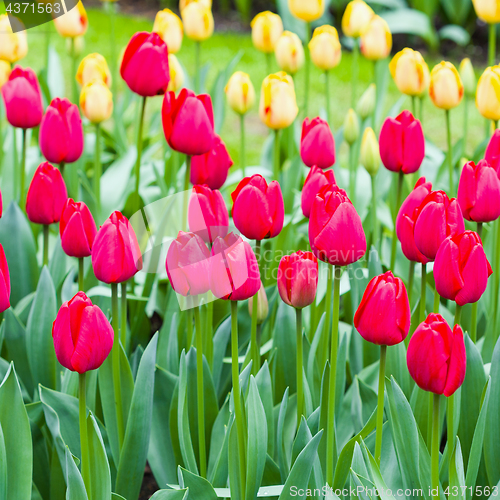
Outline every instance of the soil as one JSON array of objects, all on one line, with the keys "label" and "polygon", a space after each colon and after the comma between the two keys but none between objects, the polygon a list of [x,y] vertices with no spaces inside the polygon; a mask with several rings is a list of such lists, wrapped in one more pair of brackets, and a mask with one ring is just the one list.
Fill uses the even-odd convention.
[{"label": "soil", "polygon": [[146,464],[145,472],[141,489],[139,500],[146,500],[150,499],[153,494],[160,489],[156,481],[148,464]]}]

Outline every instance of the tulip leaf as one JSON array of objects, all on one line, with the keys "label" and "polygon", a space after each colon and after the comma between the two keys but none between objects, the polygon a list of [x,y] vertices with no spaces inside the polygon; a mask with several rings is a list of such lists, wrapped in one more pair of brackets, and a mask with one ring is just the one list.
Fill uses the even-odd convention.
[{"label": "tulip leaf", "polygon": [[[449,476],[450,480],[449,485],[453,498],[464,500],[464,496],[465,478],[463,460],[460,443],[460,439],[457,437],[453,451],[451,457]],[[456,491],[459,494],[455,494]]]},{"label": "tulip leaf", "polygon": [[88,498],[84,483],[82,477],[70,452],[68,448],[66,448],[66,481],[67,487],[66,496],[66,500],[88,500]]},{"label": "tulip leaf", "polygon": [[[91,493],[90,497],[93,499],[111,500],[111,479],[110,470],[105,447],[100,431],[94,416],[90,413],[87,417],[87,422],[88,442],[90,461]],[[139,496],[134,497],[130,496],[129,498],[137,498]]]},{"label": "tulip leaf", "polygon": [[152,496],[150,500],[187,500],[189,494],[187,488],[182,490],[159,490]]},{"label": "tulip leaf", "polygon": [[274,429],[274,422],[272,384],[271,375],[267,359],[263,364],[256,377],[255,378],[258,387],[261,400],[264,408],[267,427],[267,435],[268,439],[267,448],[268,453],[272,456],[274,455],[274,446],[275,442]]},{"label": "tulip leaf", "polygon": [[289,388],[287,387],[284,394],[279,410],[277,426],[277,457],[282,481],[284,481],[289,474],[290,466],[286,456],[285,446],[284,439],[284,433],[285,419],[287,411],[289,398],[288,396],[289,392]]},{"label": "tulip leaf", "polygon": [[228,427],[229,440],[228,449],[228,468],[229,484],[231,492],[231,500],[245,500],[241,495],[240,471],[239,468],[239,457],[238,448],[237,429],[236,422],[233,416]]},{"label": "tulip leaf", "polygon": [[195,499],[212,500],[217,500],[217,496],[211,484],[205,479],[192,473],[181,467],[179,467],[179,482],[182,488],[187,488],[189,492],[189,498]]},{"label": "tulip leaf", "polygon": [[[415,35],[422,37],[430,46],[435,48],[437,45],[437,39],[429,17],[425,13],[412,9],[399,9],[397,10],[384,12],[382,16],[388,24],[390,29],[393,34],[399,34],[401,33]],[[433,1],[437,3],[437,0],[430,0]],[[426,0],[418,0],[422,2]]]},{"label": "tulip leaf", "polygon": [[8,467],[7,458],[7,454],[5,445],[5,441],[1,424],[0,427],[0,500],[8,500],[7,493],[8,478],[7,471],[7,465]]},{"label": "tulip leaf", "polygon": [[362,442],[363,446],[363,453],[370,472],[370,475],[373,479],[373,481],[380,495],[381,500],[394,500],[394,497],[388,488],[386,483],[383,478],[378,465],[376,461],[370,452],[368,448],[364,442]]},{"label": "tulip leaf", "polygon": [[229,424],[231,416],[229,410],[229,398],[227,398],[219,413],[212,429],[207,477],[214,488],[219,487],[223,487],[227,484],[228,470],[228,460]]},{"label": "tulip leaf", "polygon": [[470,0],[440,0],[446,14],[453,24],[463,26],[469,14],[472,4]]}]

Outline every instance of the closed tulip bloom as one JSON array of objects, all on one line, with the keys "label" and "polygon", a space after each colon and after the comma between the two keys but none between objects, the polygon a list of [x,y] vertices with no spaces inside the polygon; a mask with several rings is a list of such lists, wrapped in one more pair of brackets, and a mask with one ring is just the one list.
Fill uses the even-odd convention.
[{"label": "closed tulip bloom", "polygon": [[336,185],[336,182],[333,170],[324,170],[314,165],[310,170],[303,187],[301,197],[301,206],[303,214],[306,218],[309,218],[313,202],[320,189],[326,185]]},{"label": "closed tulip bloom", "polygon": [[454,198],[450,199],[444,191],[433,191],[427,195],[417,210],[415,218],[414,233],[415,243],[419,251],[432,261],[434,260],[441,244],[448,236],[453,236],[463,233],[465,229],[463,217],[458,201]]},{"label": "closed tulip bloom", "polygon": [[346,36],[356,38],[360,37],[367,28],[371,20],[375,14],[373,10],[362,0],[352,0],[347,6],[342,19],[342,30]]},{"label": "closed tulip bloom", "polygon": [[309,241],[313,252],[318,259],[336,266],[343,266],[357,262],[366,252],[366,239],[361,220],[359,216],[344,190],[332,185],[327,185],[320,190],[313,201],[309,223]]},{"label": "closed tulip bloom", "polygon": [[351,146],[358,140],[360,133],[360,126],[359,119],[354,109],[350,108],[345,118],[344,123],[344,138],[347,143]]},{"label": "closed tulip bloom", "polygon": [[282,70],[293,75],[304,65],[305,59],[304,49],[301,41],[295,33],[285,30],[276,43],[275,50],[276,59],[279,66]]},{"label": "closed tulip bloom", "polygon": [[253,296],[259,291],[261,284],[259,267],[254,253],[249,244],[233,233],[230,233],[224,238],[217,237],[212,246],[210,264],[210,288],[213,294],[218,298],[226,300],[238,301],[248,299]]},{"label": "closed tulip bloom", "polygon": [[179,3],[179,9],[182,13],[182,10],[192,3],[199,3],[206,7],[211,9],[212,7],[212,0],[180,0]]},{"label": "closed tulip bloom", "polygon": [[40,165],[36,170],[28,190],[26,204],[26,212],[29,220],[34,223],[48,225],[59,221],[64,207],[68,198],[67,191],[63,178],[59,170],[51,165],[47,162]]},{"label": "closed tulip bloom", "polygon": [[95,53],[88,55],[81,61],[76,74],[76,79],[79,84],[83,86],[95,80],[99,80],[109,87],[111,84],[111,76],[108,65],[105,59],[101,54]]},{"label": "closed tulip bloom", "polygon": [[307,22],[311,22],[317,20],[324,14],[325,10],[325,0],[310,0],[306,1],[300,0],[288,0],[288,6],[292,14],[297,18]]},{"label": "closed tulip bloom", "polygon": [[191,164],[190,180],[193,185],[207,185],[211,190],[219,189],[223,186],[227,178],[229,169],[234,164],[224,143],[218,135],[215,135],[212,148],[209,152],[202,155],[192,157]]},{"label": "closed tulip bloom", "polygon": [[[257,294],[257,324],[259,325],[263,323],[267,319],[269,312],[269,305],[265,288],[261,282],[259,290]],[[249,297],[248,304],[248,308],[249,316],[252,316],[253,310],[253,303],[254,297]]]},{"label": "closed tulip bloom", "polygon": [[166,269],[170,283],[175,292],[183,296],[194,296],[206,293],[210,289],[209,276],[210,252],[201,237],[193,233],[189,233],[180,231],[177,237],[170,245],[167,253],[166,264]]},{"label": "closed tulip bloom", "polygon": [[360,163],[366,170],[372,176],[376,175],[380,166],[380,160],[379,145],[374,131],[371,127],[367,127],[364,132],[361,145],[360,156]]},{"label": "closed tulip bloom", "polygon": [[311,40],[308,45],[308,46],[313,64],[320,69],[327,71],[338,66],[341,60],[342,52],[337,30],[334,26],[325,25],[315,29]]},{"label": "closed tulip bloom", "polygon": [[365,58],[376,61],[388,57],[392,49],[392,34],[386,21],[379,16],[374,16],[370,21],[365,31],[362,32],[361,37],[361,52]]},{"label": "closed tulip bloom", "polygon": [[107,86],[100,80],[96,80],[85,85],[82,90],[80,96],[80,107],[84,116],[91,122],[96,124],[104,121],[111,117],[113,109],[113,97],[111,92]]},{"label": "closed tulip bloom", "polygon": [[9,19],[7,14],[0,14],[0,38],[2,42],[0,45],[0,60],[2,60],[10,63],[14,63],[23,58],[27,55],[28,49],[27,36],[26,31],[21,31],[14,33],[12,30]]},{"label": "closed tulip bloom", "polygon": [[363,121],[374,114],[377,99],[376,90],[376,85],[371,83],[362,95],[358,102],[356,109],[359,116],[360,116]]},{"label": "closed tulip bloom", "polygon": [[333,135],[327,122],[318,117],[312,120],[305,118],[302,128],[302,132],[300,153],[302,160],[306,166],[310,167],[317,166],[323,169],[331,167],[335,162],[335,143]]},{"label": "closed tulip bloom", "polygon": [[467,97],[473,98],[476,94],[477,82],[476,77],[473,66],[469,58],[464,58],[461,62],[459,67],[459,71],[464,87],[464,92]]},{"label": "closed tulip bloom", "polygon": [[198,235],[207,243],[213,243],[216,237],[225,237],[228,231],[229,223],[228,211],[221,193],[217,190],[211,190],[207,185],[195,185],[190,199],[188,213],[188,221],[190,231]]},{"label": "closed tulip bloom", "polygon": [[299,251],[292,254],[282,257],[279,265],[277,279],[278,289],[281,299],[288,305],[297,309],[301,309],[310,305],[314,302],[316,294],[318,282],[318,261],[312,252],[307,252]]},{"label": "closed tulip bloom", "polygon": [[251,22],[252,32],[252,42],[257,49],[265,53],[270,53],[274,52],[275,46],[283,31],[283,23],[279,15],[268,11],[258,13]]},{"label": "closed tulip bloom", "polygon": [[53,19],[56,29],[61,36],[73,38],[82,36],[86,33],[88,25],[88,17],[84,7],[81,1],[76,4],[76,8],[69,10],[64,14]]},{"label": "closed tulip bloom", "polygon": [[70,257],[83,258],[91,255],[94,241],[97,231],[95,222],[89,209],[85,203],[81,202],[75,202],[73,199],[69,198],[63,208],[60,220],[59,229],[61,241],[61,245],[65,253]]},{"label": "closed tulip bloom", "polygon": [[52,328],[52,334],[56,356],[60,364],[69,370],[82,374],[100,367],[111,352],[114,340],[114,332],[112,327],[103,312],[98,306],[94,305],[84,292],[80,291],[70,300],[62,304]]},{"label": "closed tulip bloom", "polygon": [[128,280],[135,275],[138,271],[142,269],[142,257],[135,233],[127,218],[116,210],[105,222],[100,228],[95,238],[92,250],[92,262],[94,273],[97,279],[107,284],[116,283],[121,283]]},{"label": "closed tulip bloom", "polygon": [[158,33],[167,46],[169,54],[176,54],[181,48],[183,37],[183,25],[181,19],[173,12],[169,9],[165,9],[158,12],[156,15],[152,31]]},{"label": "closed tulip bloom", "polygon": [[474,8],[478,17],[485,22],[489,24],[496,24],[500,23],[500,3],[496,0],[473,0]]},{"label": "closed tulip bloom", "polygon": [[48,107],[41,123],[39,137],[40,148],[45,158],[50,162],[58,164],[62,162],[67,163],[72,163],[78,160],[83,152],[84,142],[83,126],[79,112],[78,107],[67,99],[54,98]]},{"label": "closed tulip bloom", "polygon": [[10,65],[7,61],[1,60],[0,61],[0,89],[2,88],[5,83],[9,80],[9,77],[11,73],[11,69]]},{"label": "closed tulip bloom", "polygon": [[177,58],[174,54],[168,54],[169,65],[170,79],[169,84],[167,90],[170,91],[177,92],[183,85],[185,76],[184,71]]},{"label": "closed tulip bloom", "polygon": [[393,346],[404,341],[409,332],[411,320],[411,311],[406,289],[402,280],[394,276],[390,270],[384,274],[374,277],[369,283],[364,293],[360,304],[354,316],[354,327],[366,341],[379,345]]},{"label": "closed tulip bloom", "polygon": [[449,110],[458,106],[463,98],[464,90],[460,76],[456,68],[452,63],[444,61],[434,67],[430,76],[430,80],[429,95],[435,106],[444,110]]},{"label": "closed tulip bloom", "polygon": [[259,113],[262,122],[271,129],[281,129],[286,128],[292,124],[297,116],[298,110],[293,80],[291,77],[284,72],[278,72],[278,73],[270,75],[264,79],[261,90]]},{"label": "closed tulip bloom", "polygon": [[163,101],[162,112],[163,129],[168,143],[172,149],[190,156],[201,155],[210,152],[214,145],[214,123],[212,102],[209,94],[196,95],[190,90],[183,88],[176,98],[174,91],[166,93]]},{"label": "closed tulip bloom", "polygon": [[11,287],[9,270],[4,250],[2,245],[0,243],[0,314],[6,310],[10,307],[10,301]]},{"label": "closed tulip bloom", "polygon": [[408,347],[407,356],[407,365],[411,376],[418,386],[423,390],[448,397],[454,394],[464,381],[466,370],[466,354],[462,328],[457,324],[452,331],[445,319],[439,314],[430,314],[424,322],[420,324],[413,334]]},{"label": "closed tulip bloom", "polygon": [[396,118],[387,118],[384,123],[381,130],[379,142],[380,146],[380,154],[382,162],[387,169],[393,172],[402,172],[405,174],[410,174],[415,172],[420,168],[425,156],[425,140],[421,122],[413,117],[411,112],[405,110]]},{"label": "closed tulip bloom", "polygon": [[421,54],[421,53],[410,48],[405,48],[394,56],[389,66],[390,71],[396,85],[401,93],[411,96],[420,96],[429,88],[430,80],[430,74],[428,66]]},{"label": "closed tulip bloom", "polygon": [[186,34],[192,40],[199,42],[206,40],[213,35],[214,27],[214,21],[211,9],[200,2],[193,2],[181,11],[181,14]]},{"label": "closed tulip bloom", "polygon": [[490,120],[497,121],[500,119],[500,66],[494,66],[486,69],[480,78],[477,86],[476,101],[476,105],[482,116]]},{"label": "closed tulip bloom", "polygon": [[12,126],[25,129],[29,128],[33,128],[39,125],[42,119],[43,112],[40,88],[36,75],[31,68],[24,69],[16,65],[12,71],[7,82],[3,85],[1,89],[6,111],[7,120]]},{"label": "closed tulip bloom", "polygon": [[496,171],[500,178],[500,129],[497,129],[493,134],[486,149],[485,155],[485,159]]},{"label": "closed tulip bloom", "polygon": [[243,115],[247,113],[254,105],[256,97],[254,87],[248,74],[237,70],[230,78],[225,88],[226,99],[230,107],[238,114]]}]

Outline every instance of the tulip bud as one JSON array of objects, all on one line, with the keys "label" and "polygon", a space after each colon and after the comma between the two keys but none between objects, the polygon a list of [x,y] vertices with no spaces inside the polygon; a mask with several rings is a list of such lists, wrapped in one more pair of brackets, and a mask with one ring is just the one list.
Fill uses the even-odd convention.
[{"label": "tulip bud", "polygon": [[84,292],[79,291],[70,301],[63,303],[53,324],[52,333],[56,355],[60,364],[70,370],[81,374],[99,368],[108,356],[113,346],[114,338],[114,331],[102,310],[91,302]]},{"label": "tulip bud", "polygon": [[199,3],[204,6],[211,9],[212,7],[212,0],[180,0],[179,3],[179,10],[182,12],[189,4],[194,3]]},{"label": "tulip bud", "polygon": [[158,33],[167,46],[169,55],[177,53],[181,48],[183,37],[183,25],[181,19],[169,9],[165,9],[158,12],[156,15],[152,31]]},{"label": "tulip bud", "polygon": [[444,110],[449,110],[459,105],[463,97],[464,91],[463,85],[459,73],[452,63],[444,61],[434,67],[430,76],[430,82],[429,95],[435,106]]},{"label": "tulip bud", "polygon": [[303,214],[306,218],[309,218],[313,202],[317,194],[324,185],[336,185],[336,182],[333,170],[324,170],[314,165],[310,170],[303,187],[301,197],[301,206]]},{"label": "tulip bud", "polygon": [[325,9],[325,0],[310,0],[306,1],[302,0],[288,0],[288,6],[291,13],[297,18],[307,22],[311,22],[316,20],[320,18],[324,13]]},{"label": "tulip bud", "polygon": [[111,75],[106,60],[101,54],[93,53],[85,57],[81,62],[77,70],[76,79],[80,85],[84,86],[95,80],[99,80],[109,87],[111,86]]},{"label": "tulip bud", "polygon": [[251,22],[252,32],[252,42],[257,49],[265,53],[270,53],[274,52],[275,46],[283,31],[283,24],[280,16],[269,11],[258,13]]},{"label": "tulip bud", "polygon": [[0,61],[0,91],[3,86],[9,79],[9,77],[11,73],[11,69],[10,65],[7,61],[1,60]]},{"label": "tulip bud", "polygon": [[225,88],[226,98],[229,105],[235,112],[242,115],[247,113],[254,105],[256,97],[254,87],[248,74],[237,70],[230,78]]},{"label": "tulip bud", "polygon": [[[259,290],[257,293],[257,324],[262,324],[267,318],[269,311],[269,306],[266,291],[261,281],[261,283]],[[249,298],[248,303],[248,307],[249,315],[252,316],[253,310],[253,301],[255,296]]]},{"label": "tulip bud", "polygon": [[411,96],[420,96],[428,89],[430,82],[430,75],[428,66],[420,53],[410,48],[405,48],[394,56],[389,66],[390,71],[396,85],[401,93]]},{"label": "tulip bud", "polygon": [[477,84],[476,77],[473,66],[469,58],[464,58],[461,62],[459,67],[459,71],[464,87],[465,95],[471,98],[475,96],[476,92],[476,88]]},{"label": "tulip bud", "polygon": [[370,21],[366,29],[361,33],[361,52],[367,59],[376,61],[388,57],[392,49],[392,34],[386,21],[379,16],[374,16]]},{"label": "tulip bud", "polygon": [[23,58],[27,55],[28,49],[27,36],[26,31],[21,31],[13,33],[8,16],[7,14],[0,14],[0,37],[2,41],[0,45],[0,59],[7,62],[14,63]]},{"label": "tulip bud", "polygon": [[364,132],[361,145],[360,162],[371,176],[377,175],[380,165],[380,160],[379,145],[375,133],[371,127],[367,127]]},{"label": "tulip bud", "polygon": [[2,245],[0,243],[0,314],[6,310],[10,307],[10,302],[11,286],[9,270],[7,261],[4,250]]},{"label": "tulip bud", "polygon": [[485,159],[490,165],[492,167],[496,170],[498,176],[500,172],[500,129],[494,132],[486,149],[485,155]]},{"label": "tulip bud", "polygon": [[301,41],[295,33],[285,30],[276,43],[275,50],[276,59],[279,66],[282,70],[293,75],[302,67],[305,61],[305,56],[303,46]]},{"label": "tulip bud", "polygon": [[95,222],[90,211],[85,203],[81,202],[75,202],[70,197],[66,202],[62,211],[59,227],[62,248],[67,255],[71,257],[82,258],[90,256],[94,240],[97,233]]},{"label": "tulip bud", "polygon": [[76,4],[76,8],[73,8],[62,15],[54,18],[54,22],[56,29],[61,36],[74,38],[76,37],[83,36],[86,32],[88,25],[88,18],[84,7],[81,1]]},{"label": "tulip bud", "polygon": [[495,0],[473,0],[474,8],[478,17],[485,22],[489,24],[496,24],[500,23],[500,4]]},{"label": "tulip bud", "polygon": [[174,54],[169,54],[168,57],[169,65],[170,79],[167,91],[177,92],[183,86],[184,80],[184,71],[177,58]]},{"label": "tulip bud", "polygon": [[393,346],[404,341],[409,332],[411,320],[410,306],[405,285],[401,279],[395,277],[390,270],[384,274],[374,277],[369,283],[363,295],[362,299],[354,317],[354,327],[366,341],[379,345]]},{"label": "tulip bud", "polygon": [[457,324],[452,331],[447,323],[440,314],[429,314],[426,320],[417,327],[410,341],[407,353],[407,365],[411,376],[418,386],[423,390],[448,397],[454,394],[464,381],[466,370],[466,354],[462,328]]},{"label": "tulip bud", "polygon": [[343,133],[345,141],[351,146],[358,140],[360,133],[360,128],[359,119],[355,111],[351,108],[348,112],[345,119],[344,124]]},{"label": "tulip bud", "polygon": [[346,36],[356,38],[360,37],[367,28],[371,20],[375,14],[373,10],[362,0],[352,0],[347,6],[342,19],[342,30]]},{"label": "tulip bud", "polygon": [[186,6],[181,12],[182,19],[184,24],[184,28],[187,36],[191,39],[198,42],[206,40],[212,36],[214,29],[214,21],[212,12],[210,8],[205,6],[200,2],[193,2]]},{"label": "tulip bud", "polygon": [[500,66],[494,66],[486,69],[480,78],[477,86],[476,105],[481,115],[489,120],[498,121],[500,118]]},{"label": "tulip bud", "polygon": [[113,97],[111,92],[107,86],[102,81],[96,80],[85,85],[82,89],[80,97],[80,107],[85,117],[91,122],[96,124],[106,120],[112,115],[113,107]]},{"label": "tulip bud", "polygon": [[264,79],[261,90],[259,113],[262,122],[271,129],[281,129],[286,128],[292,124],[297,116],[298,110],[293,80],[291,77],[284,72],[280,72],[270,75]]},{"label": "tulip bud", "polygon": [[363,94],[358,102],[357,108],[357,112],[363,121],[364,120],[369,117],[372,116],[375,110],[376,100],[376,84],[371,84]]},{"label": "tulip bud", "polygon": [[327,71],[336,67],[340,63],[342,54],[341,46],[337,30],[333,26],[325,25],[315,29],[311,40],[308,46],[313,64],[322,70]]},{"label": "tulip bud", "polygon": [[335,162],[335,143],[333,135],[327,122],[318,117],[312,120],[305,119],[303,123],[300,152],[302,160],[306,166],[310,167],[317,166],[322,169],[330,168]]}]

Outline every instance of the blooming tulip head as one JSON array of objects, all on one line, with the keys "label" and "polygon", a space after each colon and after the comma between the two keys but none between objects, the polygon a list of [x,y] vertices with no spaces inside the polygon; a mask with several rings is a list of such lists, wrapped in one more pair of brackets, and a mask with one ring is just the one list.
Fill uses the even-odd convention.
[{"label": "blooming tulip head", "polygon": [[10,63],[14,63],[26,56],[28,51],[28,47],[26,31],[21,31],[14,33],[13,31],[7,14],[0,14],[0,37],[2,41],[0,45],[0,60],[2,60]]},{"label": "blooming tulip head", "polygon": [[181,10],[181,14],[184,25],[185,32],[187,37],[195,41],[200,42],[208,39],[213,35],[214,27],[214,20],[211,8],[198,1],[191,3]]},{"label": "blooming tulip head", "polygon": [[431,73],[430,78],[429,96],[436,107],[445,110],[449,110],[458,106],[463,98],[464,90],[460,76],[453,63],[443,61],[434,67]]},{"label": "blooming tulip head", "polygon": [[466,354],[462,328],[457,324],[452,331],[448,324],[440,314],[430,314],[425,321],[418,326],[411,338],[407,352],[407,365],[411,376],[418,386],[423,390],[448,397],[454,394],[464,381],[466,369]]},{"label": "blooming tulip head", "polygon": [[114,338],[114,331],[102,310],[91,302],[84,292],[80,291],[70,300],[62,305],[53,324],[52,334],[56,356],[60,364],[70,370],[81,374],[99,368],[108,356],[113,346]]},{"label": "blooming tulip head", "polygon": [[405,174],[410,174],[415,172],[420,168],[425,156],[425,140],[423,130],[420,121],[415,119],[411,112],[405,110],[396,118],[387,118],[384,123],[380,133],[380,154],[382,162],[387,169],[394,172],[402,172]]},{"label": "blooming tulip head", "polygon": [[297,116],[298,110],[293,80],[291,77],[284,72],[278,72],[278,73],[270,75],[264,79],[261,90],[259,113],[262,122],[271,129],[281,129],[286,128],[292,124]]},{"label": "blooming tulip head", "polygon": [[171,148],[189,156],[202,155],[212,150],[214,143],[214,123],[212,101],[208,94],[196,95],[190,90],[183,88],[177,97],[174,92],[167,92],[163,100],[162,115],[163,128],[166,139]]},{"label": "blooming tulip head", "polygon": [[284,203],[280,185],[277,181],[273,181],[268,185],[265,179],[260,174],[256,174],[251,177],[244,178],[238,185],[235,191],[231,193],[233,204],[232,214],[234,223],[237,229],[248,239],[261,240],[277,236],[282,231],[284,220]]},{"label": "blooming tulip head", "polygon": [[252,32],[252,42],[257,49],[265,53],[270,53],[274,52],[275,46],[279,38],[283,32],[283,23],[279,15],[269,11],[265,11],[258,14],[251,22]]},{"label": "blooming tulip head", "polygon": [[409,332],[411,320],[411,311],[406,289],[402,280],[394,276],[390,270],[384,274],[374,277],[369,283],[354,317],[354,325],[356,329],[366,341],[379,345],[393,346],[405,340]]},{"label": "blooming tulip head", "polygon": [[302,42],[295,33],[288,31],[284,31],[276,43],[275,50],[276,59],[279,66],[282,70],[293,75],[302,67],[305,61],[305,54]]},{"label": "blooming tulip head", "polygon": [[165,94],[169,83],[170,78],[168,62],[168,52],[166,44],[157,33],[137,32],[130,40],[125,50],[121,64],[120,71],[121,76],[131,90],[141,96],[146,97]]},{"label": "blooming tulip head", "polygon": [[473,98],[476,94],[477,82],[476,77],[473,66],[469,58],[464,58],[461,62],[459,67],[459,71],[464,87],[464,92],[467,97]]},{"label": "blooming tulip head", "polygon": [[500,22],[500,5],[497,0],[473,0],[474,8],[478,17],[485,22],[489,24],[496,24]]},{"label": "blooming tulip head", "polygon": [[317,166],[322,169],[330,168],[335,162],[335,143],[333,135],[327,122],[318,117],[311,120],[307,117],[303,123],[302,130],[301,145],[300,152],[302,160],[306,166],[310,167]]},{"label": "blooming tulip head", "polygon": [[226,98],[229,105],[236,113],[243,115],[247,113],[254,105],[256,97],[254,87],[248,74],[237,70],[230,78],[225,88]]},{"label": "blooming tulip head", "polygon": [[107,86],[101,80],[95,80],[83,86],[80,96],[80,107],[84,116],[92,123],[100,123],[110,118],[113,110],[113,97],[111,92]]},{"label": "blooming tulip head", "polygon": [[168,54],[169,65],[170,79],[169,84],[167,90],[175,93],[182,88],[185,78],[184,71],[177,58],[174,54]]},{"label": "blooming tulip head", "polygon": [[303,21],[310,22],[314,21],[318,19],[324,14],[325,8],[325,0],[310,0],[306,1],[300,0],[288,0],[288,6],[291,13],[297,18]]},{"label": "blooming tulip head", "polygon": [[100,228],[95,238],[92,250],[92,262],[94,273],[97,279],[105,283],[121,283],[128,280],[138,272],[142,267],[142,257],[135,233],[127,218],[117,211],[112,214]]},{"label": "blooming tulip head", "polygon": [[278,289],[281,299],[288,305],[297,309],[301,309],[312,304],[315,299],[318,281],[318,261],[312,252],[297,251],[291,255],[283,256],[279,264],[277,279]]},{"label": "blooming tulip head", "polygon": [[105,58],[101,54],[93,53],[86,56],[81,62],[77,70],[76,79],[80,85],[84,86],[93,81],[99,80],[109,87],[111,84],[111,75]]},{"label": "blooming tulip head", "polygon": [[54,18],[54,22],[56,29],[61,36],[70,38],[81,37],[86,33],[88,25],[88,17],[84,7],[81,1],[76,4],[76,8],[73,8],[62,15]]},{"label": "blooming tulip head", "polygon": [[0,243],[0,312],[4,312],[6,310],[10,307],[10,301],[11,287],[9,270],[4,250],[2,245]]},{"label": "blooming tulip head", "polygon": [[324,170],[314,165],[310,170],[303,187],[301,197],[301,206],[303,214],[306,218],[309,218],[313,202],[320,189],[326,185],[336,185],[336,182],[333,170]]},{"label": "blooming tulip head", "polygon": [[7,119],[12,126],[25,129],[35,127],[39,125],[42,119],[43,112],[40,88],[37,77],[31,68],[24,69],[16,65],[10,74],[7,82],[3,85],[1,89],[5,105]]},{"label": "blooming tulip head", "polygon": [[48,107],[41,123],[39,137],[40,148],[44,156],[49,162],[56,163],[72,163],[78,160],[83,152],[84,140],[83,128],[81,118],[77,106],[65,98],[55,98]]},{"label": "blooming tulip head", "polygon": [[353,205],[343,190],[334,185],[327,185],[320,190],[313,201],[309,224],[309,241],[313,252],[318,259],[336,266],[343,266],[351,264],[360,259],[366,252],[366,239],[361,220]]},{"label": "blooming tulip head", "polygon": [[373,16],[365,30],[361,35],[361,52],[365,58],[376,61],[388,57],[392,49],[392,34],[386,21],[381,16]]},{"label": "blooming tulip head", "polygon": [[342,54],[341,46],[337,30],[334,26],[325,25],[315,29],[311,40],[308,45],[308,46],[313,64],[320,69],[327,71],[333,69],[340,63]]},{"label": "blooming tulip head", "polygon": [[0,89],[2,88],[5,83],[9,80],[9,77],[11,73],[11,68],[10,64],[6,61],[2,60],[0,60]]},{"label": "blooming tulip head", "polygon": [[405,48],[396,54],[392,60],[389,66],[390,71],[396,85],[401,93],[411,96],[420,96],[429,88],[430,80],[430,74],[428,66],[421,54],[421,53],[410,48]]},{"label": "blooming tulip head", "polygon": [[374,131],[371,127],[367,127],[364,132],[361,145],[360,158],[360,162],[367,171],[372,177],[376,175],[380,166],[380,160],[379,145]]},{"label": "blooming tulip head", "polygon": [[68,197],[66,187],[62,176],[59,170],[51,165],[47,162],[40,165],[36,170],[28,190],[26,204],[26,212],[29,220],[34,223],[48,225],[59,221]]},{"label": "blooming tulip head", "polygon": [[367,28],[371,20],[375,15],[374,11],[362,0],[352,0],[347,6],[342,19],[342,30],[345,35],[351,37],[356,38],[360,37]]},{"label": "blooming tulip head", "polygon": [[497,129],[493,134],[488,145],[486,149],[485,155],[485,159],[496,171],[500,178],[500,129]]},{"label": "blooming tulip head", "polygon": [[69,197],[66,202],[62,211],[59,227],[62,248],[67,255],[71,257],[82,258],[90,256],[92,252],[92,248],[95,237],[97,233],[95,222],[90,211],[85,203],[81,202],[76,202]]},{"label": "blooming tulip head", "polygon": [[480,78],[477,86],[476,101],[476,105],[482,116],[489,120],[498,121],[500,118],[500,66],[494,66],[486,69]]},{"label": "blooming tulip head", "polygon": [[167,46],[169,54],[175,54],[180,50],[183,38],[183,25],[181,19],[173,12],[169,9],[165,9],[158,12],[156,15],[153,27],[153,32],[158,33]]}]

